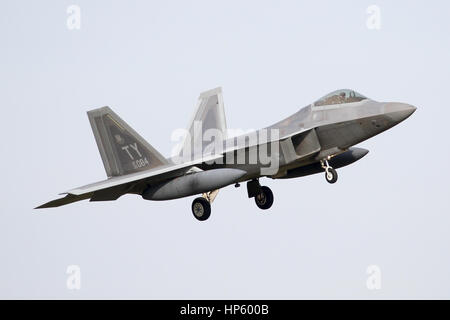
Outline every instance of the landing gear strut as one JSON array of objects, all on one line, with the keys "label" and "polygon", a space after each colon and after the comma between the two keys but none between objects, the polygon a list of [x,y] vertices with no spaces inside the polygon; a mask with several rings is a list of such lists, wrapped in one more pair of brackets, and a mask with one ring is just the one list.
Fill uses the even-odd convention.
[{"label": "landing gear strut", "polygon": [[265,210],[270,208],[272,206],[274,199],[273,193],[269,187],[260,185],[258,180],[257,179],[250,181],[247,184],[248,197],[250,198],[254,197],[256,205],[261,209]]},{"label": "landing gear strut", "polygon": [[322,167],[325,171],[325,177],[327,182],[331,184],[335,183],[338,179],[338,176],[337,171],[330,166],[327,159],[320,161]]}]

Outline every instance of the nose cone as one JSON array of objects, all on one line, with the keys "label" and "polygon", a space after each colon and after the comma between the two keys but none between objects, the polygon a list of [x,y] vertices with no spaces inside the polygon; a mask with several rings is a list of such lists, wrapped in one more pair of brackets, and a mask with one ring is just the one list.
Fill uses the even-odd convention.
[{"label": "nose cone", "polygon": [[398,123],[404,120],[413,114],[417,108],[414,106],[408,104],[391,102],[392,103],[387,103],[385,106],[385,114],[389,116],[395,123]]}]

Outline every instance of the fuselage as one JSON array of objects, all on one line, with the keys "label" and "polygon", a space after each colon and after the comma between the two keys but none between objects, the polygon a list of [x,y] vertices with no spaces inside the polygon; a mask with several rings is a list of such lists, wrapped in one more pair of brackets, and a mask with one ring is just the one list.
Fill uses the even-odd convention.
[{"label": "fuselage", "polygon": [[[214,199],[219,189],[230,184],[247,181],[247,193],[249,198],[254,198],[258,208],[269,209],[273,202],[273,192],[266,186],[261,186],[258,178],[266,176],[276,179],[289,179],[324,172],[327,183],[335,183],[339,177],[336,169],[350,164],[362,158],[369,152],[365,149],[353,146],[392,127],[409,117],[417,109],[409,104],[390,102],[378,102],[367,98],[352,90],[342,89],[331,93],[303,108],[289,117],[269,127],[224,140],[220,131],[216,130],[217,136],[206,131],[194,130],[194,136],[198,137],[199,132],[203,134],[202,140],[188,139],[194,144],[193,149],[187,148],[189,156],[193,154],[198,165],[178,178],[152,186],[148,186],[142,194],[143,198],[149,200],[167,200],[202,193],[203,196],[194,200],[192,206],[193,215],[200,220],[208,219],[210,212],[210,204]],[[214,159],[210,163],[207,159]],[[196,154],[195,150],[202,151]]]},{"label": "fuselage", "polygon": [[[223,163],[208,165],[215,167],[230,167],[244,170],[248,173],[240,180],[244,181],[262,176],[270,176],[274,178],[286,178],[286,174],[291,170],[316,163],[323,159],[331,159],[349,150],[349,148],[390,128],[406,119],[417,109],[413,106],[405,103],[389,102],[378,102],[367,98],[351,90],[345,90],[336,91],[301,109],[289,117],[269,127],[225,140],[223,147],[224,158]],[[267,161],[261,161],[260,156],[261,149],[275,151],[271,154],[272,160],[277,156],[277,172],[261,173],[261,167],[268,167]],[[357,160],[368,152],[359,151],[352,154],[358,156]],[[257,154],[257,161],[250,161],[253,155]],[[278,148],[274,148],[274,143],[278,144]]]},{"label": "fuselage", "polygon": [[417,108],[404,103],[378,102],[367,98],[352,90],[345,89],[332,92],[272,126],[231,138],[225,139],[226,126],[221,89],[217,88],[200,94],[197,110],[178,156],[167,159],[155,149],[108,107],[99,108],[89,111],[88,115],[104,165],[108,179],[67,191],[65,197],[47,202],[37,208],[55,207],[86,199],[93,201],[106,201],[115,200],[127,193],[137,194],[148,200],[168,200],[199,194],[204,195],[194,200],[192,210],[196,218],[203,221],[209,217],[210,205],[220,188],[247,180],[247,193],[261,209],[269,209],[273,202],[273,194],[267,186],[261,186],[258,178],[265,177],[288,179],[323,172],[328,183],[336,183],[338,176],[336,169],[353,163],[366,155],[368,150],[353,146],[394,126],[409,117]]}]

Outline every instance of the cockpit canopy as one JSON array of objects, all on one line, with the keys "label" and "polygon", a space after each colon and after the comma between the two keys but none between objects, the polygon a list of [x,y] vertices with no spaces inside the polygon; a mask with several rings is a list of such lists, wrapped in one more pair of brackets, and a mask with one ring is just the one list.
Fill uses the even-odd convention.
[{"label": "cockpit canopy", "polygon": [[314,102],[313,106],[323,106],[328,105],[343,104],[362,101],[363,100],[368,98],[364,96],[353,90],[347,89],[340,89],[342,90],[337,90],[323,97],[315,102]]}]

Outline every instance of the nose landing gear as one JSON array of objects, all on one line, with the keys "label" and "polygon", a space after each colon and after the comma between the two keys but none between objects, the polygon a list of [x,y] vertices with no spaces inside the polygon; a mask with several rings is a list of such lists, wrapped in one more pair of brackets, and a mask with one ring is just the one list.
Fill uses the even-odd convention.
[{"label": "nose landing gear", "polygon": [[338,179],[338,175],[336,170],[330,166],[327,159],[320,161],[322,167],[325,171],[325,177],[327,182],[331,184],[335,183]]}]

